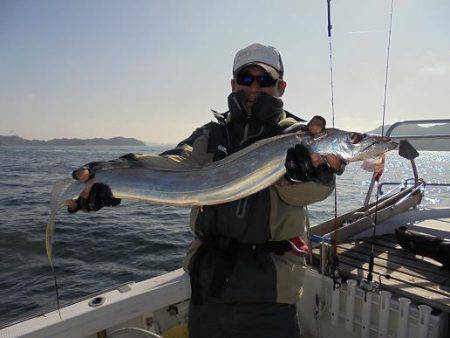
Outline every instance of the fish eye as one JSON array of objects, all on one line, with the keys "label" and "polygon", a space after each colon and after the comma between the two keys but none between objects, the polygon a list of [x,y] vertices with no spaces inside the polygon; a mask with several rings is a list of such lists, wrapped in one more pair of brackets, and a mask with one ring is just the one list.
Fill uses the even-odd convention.
[{"label": "fish eye", "polygon": [[362,141],[366,136],[365,134],[357,133],[351,133],[350,136],[350,140],[352,144],[356,144]]}]

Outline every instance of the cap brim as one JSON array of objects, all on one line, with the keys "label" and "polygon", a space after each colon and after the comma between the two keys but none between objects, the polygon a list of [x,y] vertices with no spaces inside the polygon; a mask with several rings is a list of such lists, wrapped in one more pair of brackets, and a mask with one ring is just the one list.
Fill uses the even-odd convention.
[{"label": "cap brim", "polygon": [[234,73],[235,74],[239,73],[241,70],[247,67],[252,66],[257,66],[261,68],[268,73],[268,75],[277,80],[281,78],[280,73],[274,68],[264,63],[258,62],[253,62],[244,65],[238,68]]}]

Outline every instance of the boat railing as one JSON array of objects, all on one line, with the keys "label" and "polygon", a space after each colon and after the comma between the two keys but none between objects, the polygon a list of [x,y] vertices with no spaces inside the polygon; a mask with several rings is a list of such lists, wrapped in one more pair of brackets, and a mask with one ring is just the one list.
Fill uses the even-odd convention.
[{"label": "boat railing", "polygon": [[450,134],[425,135],[407,135],[391,136],[392,132],[397,128],[402,125],[421,124],[445,124],[450,123],[450,119],[424,119],[422,120],[407,120],[399,121],[391,125],[387,130],[385,136],[389,137],[393,139],[408,139],[412,140],[427,139],[450,139]]},{"label": "boat railing", "polygon": [[[407,120],[399,121],[391,125],[387,130],[385,136],[398,140],[429,140],[450,139],[450,133],[433,135],[434,134],[426,135],[404,135],[392,136],[393,131],[400,126],[405,125],[415,125],[419,124],[423,125],[438,124],[450,124],[450,119],[422,119],[418,120]],[[415,186],[419,185],[419,180],[416,163],[414,159],[410,159],[412,169],[414,176],[413,178],[409,178],[401,182],[383,182],[378,185],[378,192],[381,193],[382,191],[382,187],[387,185],[406,186],[413,180]],[[367,206],[369,204],[375,183],[375,179],[376,178],[372,177],[364,202],[364,206]],[[450,187],[450,183],[426,183],[427,186],[443,186]],[[395,190],[396,188],[392,189]]]}]

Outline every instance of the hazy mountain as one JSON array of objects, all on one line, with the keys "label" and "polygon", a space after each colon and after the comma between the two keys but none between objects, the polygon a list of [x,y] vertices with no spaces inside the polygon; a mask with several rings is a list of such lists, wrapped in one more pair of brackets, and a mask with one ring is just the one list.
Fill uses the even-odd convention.
[{"label": "hazy mountain", "polygon": [[[62,146],[81,146],[88,145],[97,146],[101,145],[110,146],[148,146],[162,151],[173,148],[174,144],[161,144],[149,141],[145,143],[134,138],[115,137],[108,139],[101,138],[83,139],[74,138],[70,139],[66,138],[53,139],[48,141],[36,140],[28,140],[15,135],[11,136],[4,136],[0,135],[0,146],[43,146],[47,145]],[[391,136],[414,135],[435,135],[450,134],[450,124],[442,124],[429,127],[425,127],[416,124],[414,125],[404,125],[397,128]],[[411,140],[410,142],[419,150],[435,150],[450,151],[450,139],[442,139],[440,140]],[[381,134],[381,126],[368,132],[370,134]],[[390,128],[390,124],[385,127],[385,133]]]},{"label": "hazy mountain", "polygon": [[87,139],[71,138],[72,139],[65,138],[53,139],[48,141],[36,140],[29,140],[22,138],[18,136],[4,136],[0,135],[0,146],[68,146],[83,146],[87,145],[96,146],[102,145],[109,146],[145,146],[145,143],[141,141],[134,138],[115,137],[110,139],[98,138]]},{"label": "hazy mountain", "polygon": [[[390,136],[416,135],[450,135],[450,124],[442,124],[424,127],[419,124],[413,124],[411,125],[403,125],[396,128]],[[411,144],[412,144],[419,150],[431,150],[450,151],[450,139],[437,139],[433,140],[410,140]],[[368,132],[370,134],[381,134],[381,127],[380,127]],[[390,126],[388,124],[384,130],[384,134],[388,130]]]}]

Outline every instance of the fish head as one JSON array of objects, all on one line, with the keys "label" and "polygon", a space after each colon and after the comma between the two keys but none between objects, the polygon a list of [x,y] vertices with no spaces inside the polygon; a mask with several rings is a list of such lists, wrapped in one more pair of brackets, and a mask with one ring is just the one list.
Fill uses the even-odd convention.
[{"label": "fish head", "polygon": [[398,143],[385,136],[381,136],[373,135],[351,132],[346,132],[345,136],[347,145],[349,150],[350,150],[348,158],[345,158],[346,161],[351,162],[369,159],[378,157],[385,153],[398,147]]}]

